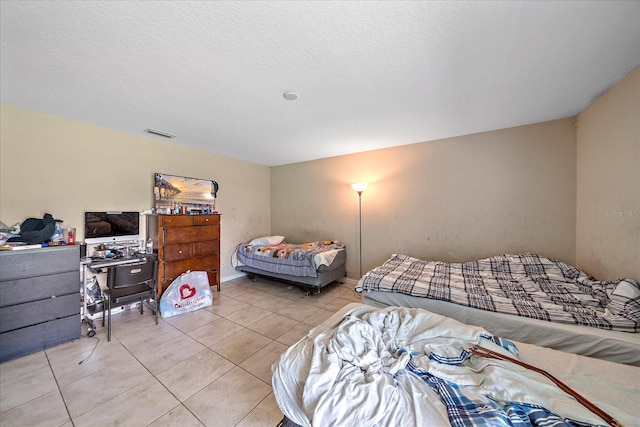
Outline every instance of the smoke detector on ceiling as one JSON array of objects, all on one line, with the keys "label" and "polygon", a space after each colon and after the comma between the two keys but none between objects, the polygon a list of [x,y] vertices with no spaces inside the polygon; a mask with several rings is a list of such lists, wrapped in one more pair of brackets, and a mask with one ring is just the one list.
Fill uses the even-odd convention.
[{"label": "smoke detector on ceiling", "polygon": [[293,91],[288,91],[283,94],[284,99],[291,101],[297,100],[299,98],[299,94],[297,92]]}]

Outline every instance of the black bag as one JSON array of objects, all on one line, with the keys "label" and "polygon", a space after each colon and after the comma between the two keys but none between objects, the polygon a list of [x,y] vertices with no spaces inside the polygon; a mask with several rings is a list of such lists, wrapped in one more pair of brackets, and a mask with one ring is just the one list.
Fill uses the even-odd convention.
[{"label": "black bag", "polygon": [[55,226],[56,222],[62,222],[62,220],[54,219],[52,215],[46,212],[42,219],[32,218],[27,219],[21,224],[19,237],[13,237],[7,240],[9,242],[24,242],[28,244],[35,244],[48,242],[55,233]]}]

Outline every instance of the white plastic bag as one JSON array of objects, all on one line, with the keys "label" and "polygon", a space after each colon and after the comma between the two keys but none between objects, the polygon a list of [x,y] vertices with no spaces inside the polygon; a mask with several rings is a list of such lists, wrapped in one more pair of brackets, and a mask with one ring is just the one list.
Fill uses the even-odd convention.
[{"label": "white plastic bag", "polygon": [[207,273],[203,271],[188,271],[175,279],[163,293],[160,299],[160,311],[163,318],[166,318],[193,311],[212,305],[212,296],[208,279]]}]

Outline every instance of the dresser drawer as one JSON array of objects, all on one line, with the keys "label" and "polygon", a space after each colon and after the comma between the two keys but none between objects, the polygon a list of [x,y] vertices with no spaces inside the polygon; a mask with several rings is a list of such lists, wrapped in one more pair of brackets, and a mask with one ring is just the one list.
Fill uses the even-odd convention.
[{"label": "dresser drawer", "polygon": [[63,343],[80,337],[81,325],[80,315],[78,311],[78,314],[48,322],[10,331],[5,333],[0,333],[0,362],[2,362]]},{"label": "dresser drawer", "polygon": [[80,313],[80,294],[79,293],[51,298],[43,300],[14,305],[0,309],[0,332],[5,332],[36,324],[45,322]]},{"label": "dresser drawer", "polygon": [[192,266],[189,270],[196,270],[200,271],[215,270],[219,269],[219,255],[210,255],[212,256],[197,257],[192,259]]},{"label": "dresser drawer", "polygon": [[4,281],[6,280],[47,275],[75,270],[79,272],[79,251],[80,245],[76,246],[67,246],[51,248],[32,249],[20,251],[3,251],[0,257],[0,280]]},{"label": "dresser drawer", "polygon": [[161,225],[164,227],[179,227],[189,226],[193,225],[192,216],[188,215],[162,215],[161,218]]},{"label": "dresser drawer", "polygon": [[207,241],[197,242],[193,243],[193,257],[199,257],[213,255],[219,255],[219,240],[209,240]]},{"label": "dresser drawer", "polygon": [[163,256],[164,260],[168,262],[173,261],[177,261],[187,259],[192,256],[192,243],[184,243],[180,244],[172,244],[166,245],[163,249]]},{"label": "dresser drawer", "polygon": [[185,227],[178,227],[166,228],[164,231],[164,243],[167,244],[184,243],[200,241],[219,238],[219,225],[213,225],[211,226]]},{"label": "dresser drawer", "polygon": [[219,240],[206,240],[206,241],[190,243],[172,244],[164,246],[163,257],[166,262],[179,261],[189,259],[187,258],[215,255],[219,254]]},{"label": "dresser drawer", "polygon": [[211,224],[213,225],[199,226],[194,228],[198,231],[198,238],[193,241],[214,240],[219,240],[220,232],[220,228],[219,224]]},{"label": "dresser drawer", "polygon": [[0,308],[3,307],[48,298],[52,296],[59,296],[67,294],[78,294],[81,285],[79,271],[70,271],[70,272],[12,280],[0,282]]},{"label": "dresser drawer", "polygon": [[208,257],[193,258],[186,260],[170,262],[165,262],[162,267],[164,270],[162,276],[163,280],[172,280],[189,270],[192,271],[198,271],[217,270],[219,263],[219,256],[206,256]]},{"label": "dresser drawer", "polygon": [[219,224],[220,219],[220,215],[197,215],[193,217],[194,222],[193,223],[198,226]]},{"label": "dresser drawer", "polygon": [[[216,270],[206,270],[207,275],[210,287],[211,286],[216,286],[219,282],[219,272]],[[162,289],[166,290],[171,283],[176,279],[174,278],[160,282],[159,283],[162,288]],[[202,270],[196,270],[199,271],[204,271]]]}]

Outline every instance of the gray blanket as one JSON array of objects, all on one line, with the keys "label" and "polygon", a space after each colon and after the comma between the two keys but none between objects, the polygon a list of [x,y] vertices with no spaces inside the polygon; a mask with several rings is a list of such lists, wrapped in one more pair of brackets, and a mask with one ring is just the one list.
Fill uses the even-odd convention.
[{"label": "gray blanket", "polygon": [[270,272],[296,276],[311,277],[318,277],[317,266],[314,261],[314,257],[319,254],[326,251],[346,248],[344,244],[335,240],[320,241],[308,242],[300,244],[284,243],[273,245],[253,245],[245,243],[240,244],[237,249],[237,257],[239,261],[246,265],[266,271]]}]

